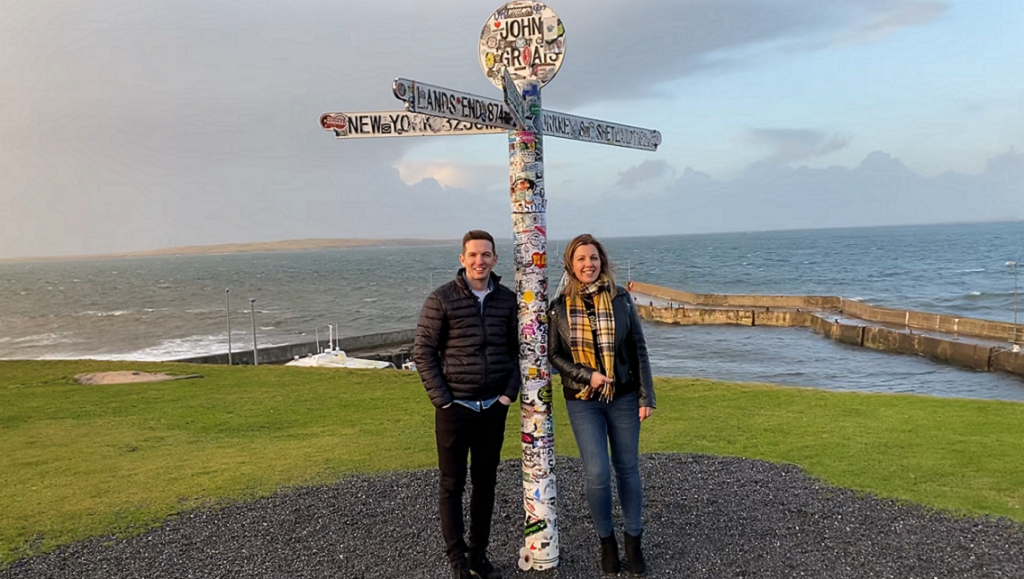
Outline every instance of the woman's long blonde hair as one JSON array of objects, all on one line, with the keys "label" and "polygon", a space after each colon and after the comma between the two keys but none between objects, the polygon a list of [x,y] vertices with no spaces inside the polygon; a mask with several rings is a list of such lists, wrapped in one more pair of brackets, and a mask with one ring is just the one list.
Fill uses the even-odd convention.
[{"label": "woman's long blonde hair", "polygon": [[582,234],[573,238],[566,247],[563,258],[564,271],[562,283],[563,287],[561,293],[566,296],[578,296],[581,283],[575,276],[572,263],[573,255],[578,248],[584,245],[593,245],[597,250],[601,263],[601,275],[609,281],[611,294],[615,296],[616,290],[613,268],[603,245],[590,234]]}]

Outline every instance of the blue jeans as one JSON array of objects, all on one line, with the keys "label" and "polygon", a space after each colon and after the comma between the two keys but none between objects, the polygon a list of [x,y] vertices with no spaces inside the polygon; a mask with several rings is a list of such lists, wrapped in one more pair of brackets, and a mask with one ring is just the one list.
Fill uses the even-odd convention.
[{"label": "blue jeans", "polygon": [[[607,537],[613,534],[611,479],[611,465],[615,469],[619,498],[623,514],[625,531],[632,536],[639,536],[642,530],[642,507],[643,493],[639,470],[639,452],[638,448],[640,428],[638,401],[636,392],[614,398],[610,404],[595,400],[567,400],[566,405],[573,433],[582,457],[586,478],[586,494],[593,521],[600,537]],[[609,442],[611,450],[611,459],[609,462]]]}]

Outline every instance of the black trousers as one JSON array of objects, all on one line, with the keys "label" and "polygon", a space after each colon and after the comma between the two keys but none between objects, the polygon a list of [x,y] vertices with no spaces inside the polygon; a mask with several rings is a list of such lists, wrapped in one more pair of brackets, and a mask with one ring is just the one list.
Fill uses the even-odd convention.
[{"label": "black trousers", "polygon": [[[489,409],[478,412],[454,403],[448,408],[435,410],[435,427],[440,475],[439,494],[439,510],[442,532],[449,560],[454,564],[470,550],[484,552],[488,547],[495,494],[496,472],[500,459],[508,407],[496,401]],[[472,494],[470,500],[470,532],[468,546],[464,538],[463,505],[462,499],[467,475],[467,459],[471,455],[469,468],[472,482]]]}]

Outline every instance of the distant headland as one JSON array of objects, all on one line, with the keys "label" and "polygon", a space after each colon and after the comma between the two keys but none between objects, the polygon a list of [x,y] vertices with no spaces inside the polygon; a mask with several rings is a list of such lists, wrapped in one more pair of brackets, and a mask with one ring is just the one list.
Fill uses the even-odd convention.
[{"label": "distant headland", "polygon": [[201,255],[247,253],[308,251],[331,249],[344,249],[368,247],[394,247],[425,246],[458,243],[458,240],[399,238],[393,239],[341,238],[315,238],[264,242],[236,243],[182,246],[142,251],[85,255],[47,256],[0,258],[0,262],[28,262],[145,257],[184,255]]}]

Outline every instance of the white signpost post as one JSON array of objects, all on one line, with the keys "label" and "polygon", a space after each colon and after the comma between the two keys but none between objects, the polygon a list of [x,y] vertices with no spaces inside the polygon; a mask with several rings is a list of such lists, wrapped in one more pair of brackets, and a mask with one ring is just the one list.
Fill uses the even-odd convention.
[{"label": "white signpost post", "polygon": [[540,89],[555,76],[562,63],[565,49],[564,28],[559,18],[547,5],[529,0],[514,0],[497,9],[486,22],[480,37],[479,60],[486,77],[504,93],[501,101],[401,78],[393,81],[393,95],[405,103],[406,112],[324,113],[319,124],[340,138],[476,134],[507,132],[509,147],[511,213],[514,238],[515,289],[518,297],[520,343],[522,455],[525,517],[524,528],[525,544],[520,553],[519,568],[541,570],[557,567],[559,555],[556,506],[551,372],[547,355],[548,303],[546,204],[543,163],[543,134],[569,139],[653,151],[662,143],[659,131],[542,110]]}]

